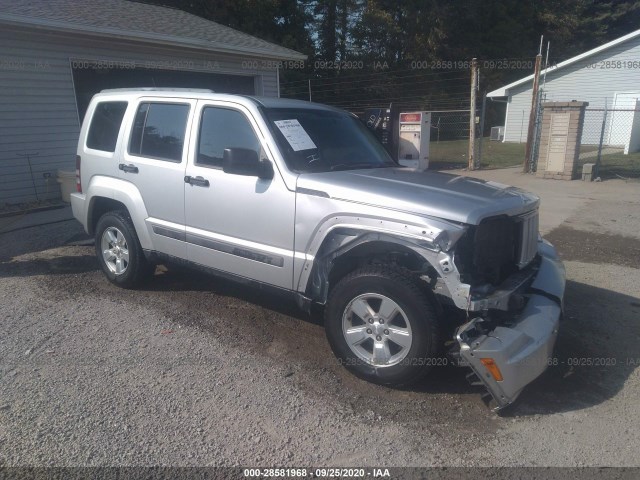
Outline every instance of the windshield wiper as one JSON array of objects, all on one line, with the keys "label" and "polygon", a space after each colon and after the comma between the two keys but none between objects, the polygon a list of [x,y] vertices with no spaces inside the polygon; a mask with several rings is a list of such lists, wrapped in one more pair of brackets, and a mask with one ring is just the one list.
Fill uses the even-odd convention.
[{"label": "windshield wiper", "polygon": [[357,169],[376,168],[381,168],[390,167],[394,165],[388,164],[374,164],[363,162],[359,163],[354,163],[348,164],[342,163],[334,165],[330,167],[330,171],[343,170]]}]

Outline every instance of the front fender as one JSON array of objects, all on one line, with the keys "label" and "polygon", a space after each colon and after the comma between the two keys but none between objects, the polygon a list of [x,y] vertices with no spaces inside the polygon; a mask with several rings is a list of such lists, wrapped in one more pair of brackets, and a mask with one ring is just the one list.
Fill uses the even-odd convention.
[{"label": "front fender", "polygon": [[[417,224],[410,222],[400,222],[363,215],[358,216],[341,214],[328,217],[316,228],[307,248],[304,261],[297,284],[297,291],[304,294],[313,291],[312,298],[317,301],[325,302],[327,293],[327,285],[329,272],[335,259],[368,242],[381,242],[399,245],[414,252],[433,268],[444,281],[449,289],[466,298],[469,292],[460,292],[460,280],[455,264],[443,248],[450,248],[464,233],[465,227],[432,218],[422,224]],[[314,284],[313,272],[317,277]]]}]

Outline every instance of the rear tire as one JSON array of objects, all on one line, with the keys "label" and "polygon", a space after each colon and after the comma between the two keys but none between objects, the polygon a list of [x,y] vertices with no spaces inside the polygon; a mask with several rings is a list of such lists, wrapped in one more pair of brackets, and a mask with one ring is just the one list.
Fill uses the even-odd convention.
[{"label": "rear tire", "polygon": [[120,287],[129,289],[139,287],[153,272],[153,265],[147,262],[131,219],[126,212],[118,211],[106,212],[99,220],[96,227],[95,244],[96,254],[101,267],[107,278],[114,284]]},{"label": "rear tire", "polygon": [[398,268],[379,266],[369,266],[352,272],[338,282],[331,292],[325,310],[325,328],[328,340],[340,363],[357,376],[370,382],[391,386],[400,386],[414,383],[423,378],[437,362],[440,352],[440,321],[435,297],[423,288],[406,272]]}]

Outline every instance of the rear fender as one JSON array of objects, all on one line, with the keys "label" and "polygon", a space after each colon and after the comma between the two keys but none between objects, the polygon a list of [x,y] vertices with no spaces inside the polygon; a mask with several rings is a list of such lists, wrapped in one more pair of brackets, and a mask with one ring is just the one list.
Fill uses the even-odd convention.
[{"label": "rear fender", "polygon": [[89,206],[87,210],[87,225],[91,225],[93,221],[92,214],[96,200],[100,197],[108,198],[122,203],[126,208],[130,216],[143,249],[148,250],[154,250],[153,245],[145,220],[148,216],[146,208],[140,192],[132,183],[112,177],[100,176],[93,176],[85,191],[89,202]]}]

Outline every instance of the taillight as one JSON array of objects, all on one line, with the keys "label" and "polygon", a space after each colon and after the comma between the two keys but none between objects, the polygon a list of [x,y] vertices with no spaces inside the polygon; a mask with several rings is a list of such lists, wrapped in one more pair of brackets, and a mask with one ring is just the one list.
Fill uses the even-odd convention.
[{"label": "taillight", "polygon": [[78,193],[82,193],[81,176],[81,158],[78,154],[76,157],[76,189]]}]

